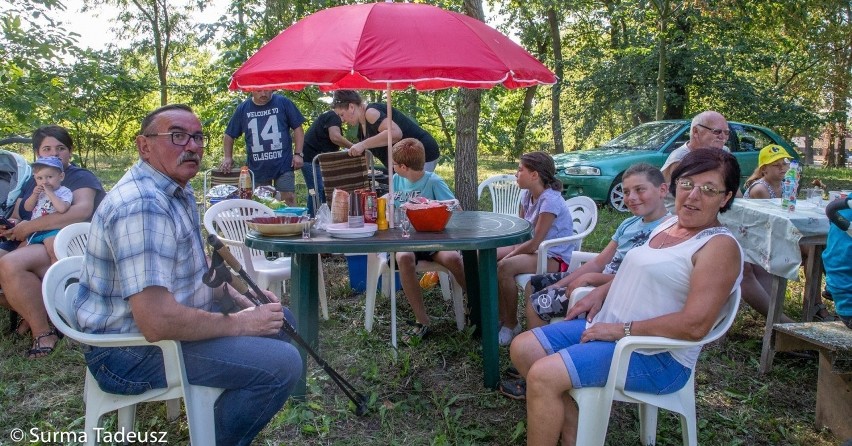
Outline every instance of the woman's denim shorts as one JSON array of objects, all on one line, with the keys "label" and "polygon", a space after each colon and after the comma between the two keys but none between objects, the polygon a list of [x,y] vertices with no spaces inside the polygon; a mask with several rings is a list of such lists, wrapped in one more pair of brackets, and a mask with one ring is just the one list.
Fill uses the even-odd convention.
[{"label": "woman's denim shorts", "polygon": [[[537,339],[548,354],[558,353],[562,358],[574,388],[603,387],[606,383],[615,347],[615,341],[594,341],[581,343],[580,338],[585,328],[586,320],[576,319],[539,327],[532,330]],[[659,394],[666,394],[675,392],[682,388],[690,378],[691,369],[682,365],[668,352],[648,355],[635,352],[631,354],[627,375],[625,389],[644,393]]]}]

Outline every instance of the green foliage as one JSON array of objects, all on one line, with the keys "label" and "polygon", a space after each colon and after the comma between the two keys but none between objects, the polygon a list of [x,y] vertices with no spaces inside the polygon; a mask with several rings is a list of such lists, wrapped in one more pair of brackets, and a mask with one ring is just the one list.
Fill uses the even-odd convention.
[{"label": "green foliage", "polygon": [[[808,131],[815,135],[827,122],[846,120],[845,113],[830,105],[826,86],[836,84],[842,40],[851,25],[832,2],[780,0],[766,2],[725,0],[712,4],[696,2],[675,5],[662,33],[660,29],[660,3],[631,0],[611,2],[519,2],[511,0],[494,3],[487,21],[516,36],[528,50],[553,68],[556,63],[547,14],[555,10],[562,42],[561,121],[564,146],[570,149],[589,147],[604,142],[640,122],[654,118],[659,37],[667,41],[666,117],[688,117],[702,109],[715,108],[732,119],[768,125],[788,138]],[[29,133],[35,126],[56,122],[72,129],[83,163],[96,167],[102,158],[134,151],[133,140],[140,117],[159,104],[160,81],[154,50],[157,44],[152,22],[140,16],[141,11],[126,0],[89,0],[86,6],[93,12],[107,3],[128,6],[116,25],[135,40],[132,48],[101,51],[82,50],[58,19],[64,7],[57,0],[22,0],[0,6],[0,135]],[[230,75],[265,42],[301,17],[340,2],[320,1],[279,3],[252,0],[232,2],[216,23],[199,25],[185,19],[211,2],[203,1],[181,5],[170,28],[159,31],[171,44],[166,83],[170,101],[192,104],[212,138],[207,159],[221,158],[221,136],[235,106],[246,97],[244,93],[227,91]],[[551,88],[537,88],[529,116],[521,116],[525,91],[496,88],[483,92],[477,148],[480,153],[515,161],[520,153],[535,150],[553,151]],[[394,105],[420,122],[440,142],[445,162],[455,157],[458,90],[432,92],[393,92]],[[309,121],[328,108],[319,89],[309,88],[288,93]],[[383,101],[383,92],[363,92],[368,101]],[[461,1],[446,1],[441,6],[461,12]]]}]

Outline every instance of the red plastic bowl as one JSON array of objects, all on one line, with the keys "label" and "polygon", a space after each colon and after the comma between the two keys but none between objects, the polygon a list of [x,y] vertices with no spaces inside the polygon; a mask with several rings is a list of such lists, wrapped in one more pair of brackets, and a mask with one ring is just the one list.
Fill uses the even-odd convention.
[{"label": "red plastic bowl", "polygon": [[416,231],[421,232],[440,232],[444,230],[452,214],[446,206],[442,205],[421,209],[406,209],[406,213],[411,224]]}]

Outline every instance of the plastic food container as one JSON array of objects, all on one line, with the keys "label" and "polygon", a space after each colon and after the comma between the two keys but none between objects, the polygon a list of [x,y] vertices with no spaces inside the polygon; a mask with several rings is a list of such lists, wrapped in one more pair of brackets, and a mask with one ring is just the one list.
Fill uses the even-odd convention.
[{"label": "plastic food container", "polygon": [[307,211],[307,207],[281,207],[274,210],[275,214],[280,215],[287,215],[300,216],[305,215]]}]

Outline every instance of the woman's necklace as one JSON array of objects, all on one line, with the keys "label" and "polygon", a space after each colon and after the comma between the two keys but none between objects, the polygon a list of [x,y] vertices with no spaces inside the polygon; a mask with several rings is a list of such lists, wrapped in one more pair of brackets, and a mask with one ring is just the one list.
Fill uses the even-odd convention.
[{"label": "woman's necklace", "polygon": [[661,249],[667,246],[672,246],[678,244],[686,239],[690,238],[702,230],[700,229],[696,231],[690,231],[685,235],[679,237],[675,237],[671,235],[669,231],[663,231],[664,238],[657,249]]},{"label": "woman's necklace", "polygon": [[658,245],[658,249],[661,249],[665,247],[668,243],[671,237],[668,231],[664,231],[663,233],[664,237],[659,246]]}]

